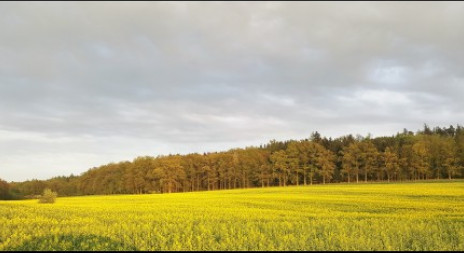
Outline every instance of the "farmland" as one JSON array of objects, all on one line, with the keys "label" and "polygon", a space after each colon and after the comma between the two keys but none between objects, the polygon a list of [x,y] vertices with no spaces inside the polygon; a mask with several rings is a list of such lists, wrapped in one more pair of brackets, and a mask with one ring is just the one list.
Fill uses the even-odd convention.
[{"label": "farmland", "polygon": [[39,204],[36,200],[0,201],[0,250],[221,250],[449,250],[464,251],[464,180],[435,181],[358,184],[342,184],[278,187],[165,194],[91,196],[58,198],[55,204]]}]

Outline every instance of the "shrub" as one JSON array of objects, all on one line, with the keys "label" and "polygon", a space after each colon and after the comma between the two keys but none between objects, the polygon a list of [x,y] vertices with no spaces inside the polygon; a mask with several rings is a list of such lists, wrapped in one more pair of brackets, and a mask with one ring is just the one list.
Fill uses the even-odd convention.
[{"label": "shrub", "polygon": [[47,188],[48,189],[45,189],[42,196],[40,197],[39,202],[40,203],[54,203],[57,196],[57,193]]}]

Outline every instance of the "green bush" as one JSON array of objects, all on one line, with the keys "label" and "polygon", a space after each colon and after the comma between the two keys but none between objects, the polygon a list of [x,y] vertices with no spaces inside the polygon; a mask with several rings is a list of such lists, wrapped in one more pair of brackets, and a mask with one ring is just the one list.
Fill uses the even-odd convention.
[{"label": "green bush", "polygon": [[42,195],[39,200],[39,203],[55,203],[55,200],[57,196],[57,193],[47,188],[48,189],[45,189]]}]

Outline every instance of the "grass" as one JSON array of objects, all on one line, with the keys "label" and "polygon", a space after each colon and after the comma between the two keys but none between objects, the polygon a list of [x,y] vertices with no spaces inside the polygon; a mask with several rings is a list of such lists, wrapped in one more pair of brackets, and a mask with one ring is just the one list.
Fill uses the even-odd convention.
[{"label": "grass", "polygon": [[464,180],[448,181],[410,182],[406,183],[338,184],[283,187],[168,194],[92,196],[59,198],[54,205],[40,205],[36,200],[14,201],[0,201],[0,250],[216,250],[445,250],[464,251]]}]

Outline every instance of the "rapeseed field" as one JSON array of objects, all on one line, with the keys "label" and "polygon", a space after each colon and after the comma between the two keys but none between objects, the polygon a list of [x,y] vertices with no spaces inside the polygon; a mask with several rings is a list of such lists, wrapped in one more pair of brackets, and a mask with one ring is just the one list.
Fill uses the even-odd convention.
[{"label": "rapeseed field", "polygon": [[443,250],[464,251],[464,180],[451,181],[359,184],[341,184],[281,187],[168,194],[93,196],[75,197],[59,197],[55,204],[39,204],[37,200],[11,201],[0,201],[0,250],[416,250]]}]

